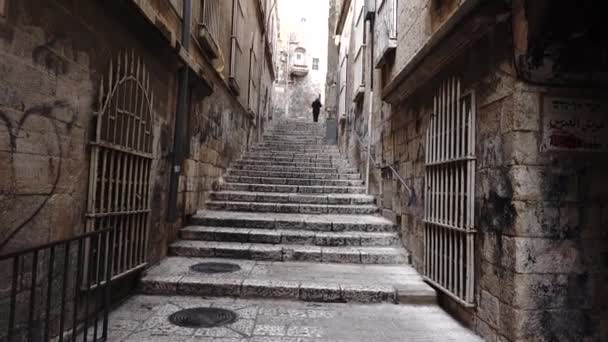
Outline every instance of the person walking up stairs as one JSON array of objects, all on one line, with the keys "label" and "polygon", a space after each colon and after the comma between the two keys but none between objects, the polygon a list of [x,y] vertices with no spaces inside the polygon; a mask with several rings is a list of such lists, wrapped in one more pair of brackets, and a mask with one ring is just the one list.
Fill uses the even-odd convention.
[{"label": "person walking up stairs", "polygon": [[324,126],[309,121],[293,120],[280,122],[265,135],[263,140],[229,167],[222,190],[212,193],[205,209],[199,211],[192,217],[190,225],[181,229],[178,240],[169,246],[169,257],[147,271],[140,284],[140,292],[148,294],[221,296],[259,298],[278,298],[316,302],[405,303],[435,303],[435,292],[408,263],[408,254],[402,246],[395,224],[378,215],[373,196],[366,195],[360,175],[333,145],[324,145]]}]

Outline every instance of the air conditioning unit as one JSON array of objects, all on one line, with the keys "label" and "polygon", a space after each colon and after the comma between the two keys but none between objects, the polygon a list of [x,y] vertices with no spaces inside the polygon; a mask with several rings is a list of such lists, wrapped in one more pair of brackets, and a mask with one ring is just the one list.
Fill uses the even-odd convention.
[{"label": "air conditioning unit", "polygon": [[376,11],[376,0],[365,0],[365,6],[364,10],[365,12],[365,16],[366,20],[372,19],[375,15]]}]

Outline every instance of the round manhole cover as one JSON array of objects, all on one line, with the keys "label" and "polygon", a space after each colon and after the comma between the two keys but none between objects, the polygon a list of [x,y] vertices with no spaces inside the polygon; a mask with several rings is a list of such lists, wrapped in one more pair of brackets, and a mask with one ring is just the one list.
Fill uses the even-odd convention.
[{"label": "round manhole cover", "polygon": [[238,271],[241,269],[239,265],[230,263],[200,263],[194,265],[190,267],[191,270],[199,273],[210,274],[225,273],[229,273]]},{"label": "round manhole cover", "polygon": [[210,328],[224,326],[233,323],[237,320],[238,316],[235,312],[226,309],[216,308],[210,308],[201,307],[197,308],[192,308],[186,309],[176,312],[169,316],[169,321],[173,324],[179,326],[193,328]]}]

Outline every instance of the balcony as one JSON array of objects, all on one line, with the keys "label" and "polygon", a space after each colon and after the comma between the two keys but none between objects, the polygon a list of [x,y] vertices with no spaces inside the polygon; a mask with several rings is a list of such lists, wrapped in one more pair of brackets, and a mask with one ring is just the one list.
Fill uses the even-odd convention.
[{"label": "balcony", "polygon": [[301,77],[308,75],[309,69],[308,65],[304,64],[291,64],[290,67],[290,75]]}]

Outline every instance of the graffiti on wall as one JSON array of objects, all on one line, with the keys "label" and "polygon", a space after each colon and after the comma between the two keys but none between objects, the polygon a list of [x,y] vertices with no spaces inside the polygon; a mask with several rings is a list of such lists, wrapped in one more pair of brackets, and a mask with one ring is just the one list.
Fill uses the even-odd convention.
[{"label": "graffiti on wall", "polygon": [[605,115],[608,107],[604,102],[583,99],[565,98],[545,96],[543,103],[543,132],[541,148],[542,151],[577,151],[604,152],[608,151],[608,120]]},{"label": "graffiti on wall", "polygon": [[[53,129],[47,134],[52,138],[44,140],[45,144],[51,141],[58,152],[58,158],[49,157],[49,167],[52,178],[49,190],[41,193],[36,191],[36,197],[40,198],[38,202],[30,206],[27,212],[19,212],[19,221],[9,226],[3,226],[0,232],[0,250],[38,215],[47,204],[56,191],[62,175],[63,154],[62,137],[54,114],[55,110],[68,110],[72,112],[72,120],[65,125],[69,131],[77,116],[76,112],[67,101],[59,100],[51,103],[47,103],[26,108],[19,117],[12,117],[0,110],[0,125],[4,126],[7,133],[7,141],[0,142],[1,146],[8,146],[8,165],[2,166],[8,174],[8,187],[0,188],[0,196],[5,196],[0,212],[7,213],[12,213],[20,201],[16,201],[20,191],[17,187],[17,177],[28,171],[23,168],[29,168],[28,163],[16,163],[15,156],[19,153],[20,143],[33,144],[29,141],[29,136],[25,131],[26,124],[34,120],[42,120],[48,122]],[[0,217],[4,223],[4,218]]]}]

